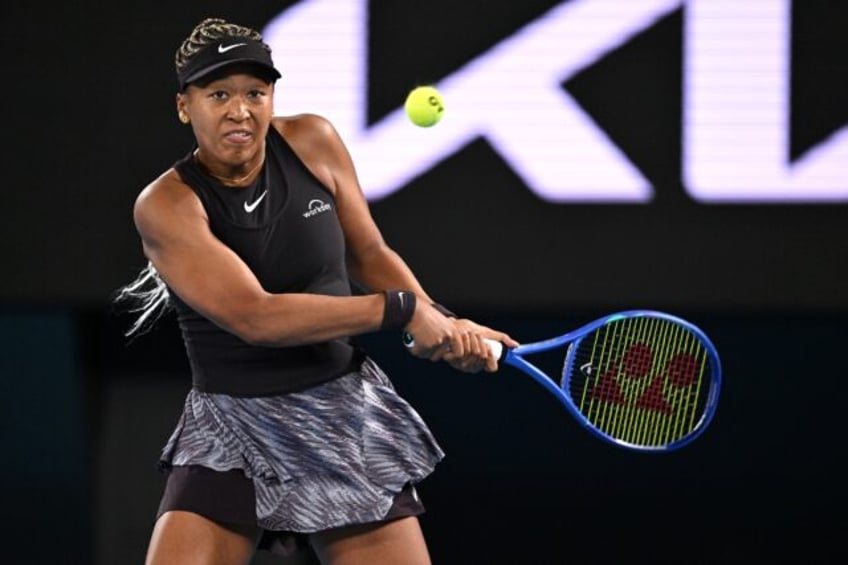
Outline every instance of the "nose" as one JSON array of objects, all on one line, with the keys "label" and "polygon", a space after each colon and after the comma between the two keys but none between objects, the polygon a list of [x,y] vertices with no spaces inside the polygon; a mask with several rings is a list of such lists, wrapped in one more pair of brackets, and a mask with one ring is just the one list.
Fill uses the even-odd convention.
[{"label": "nose", "polygon": [[228,111],[227,115],[230,119],[238,121],[244,120],[249,117],[249,111],[247,102],[242,96],[236,96],[232,98],[228,107]]}]

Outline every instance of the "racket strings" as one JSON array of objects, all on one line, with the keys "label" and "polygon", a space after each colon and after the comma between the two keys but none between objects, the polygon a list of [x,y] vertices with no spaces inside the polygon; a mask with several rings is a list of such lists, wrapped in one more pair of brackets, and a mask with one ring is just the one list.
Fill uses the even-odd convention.
[{"label": "racket strings", "polygon": [[566,359],[563,375],[564,384],[578,409],[594,427],[612,438],[639,446],[657,446],[671,443],[691,433],[699,424],[707,403],[706,388],[703,384],[708,375],[709,361],[706,349],[695,334],[678,324],[659,318],[635,317],[615,321],[600,327],[574,344]]}]

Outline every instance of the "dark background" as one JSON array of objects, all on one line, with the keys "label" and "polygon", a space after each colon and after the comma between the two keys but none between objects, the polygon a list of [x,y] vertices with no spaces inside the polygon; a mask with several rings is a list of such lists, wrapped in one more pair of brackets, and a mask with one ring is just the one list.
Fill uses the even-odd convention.
[{"label": "dark background", "polygon": [[[701,439],[679,452],[659,456],[627,453],[593,439],[531,381],[508,368],[495,375],[465,375],[406,356],[394,335],[370,334],[363,342],[432,427],[449,456],[420,490],[430,512],[421,519],[436,563],[716,563],[835,562],[847,555],[839,538],[848,525],[842,458],[847,369],[844,358],[848,224],[845,205],[702,205],[688,198],[680,179],[682,8],[564,84],[653,184],[657,195],[649,205],[549,204],[538,200],[482,139],[371,208],[388,241],[406,258],[430,292],[453,309],[507,331],[522,342],[550,336],[622,307],[661,308],[692,320],[710,335],[722,355],[726,379],[715,421]],[[159,450],[175,422],[189,378],[175,321],[166,317],[155,332],[130,343],[120,336],[130,319],[110,310],[110,293],[133,277],[144,262],[131,219],[132,201],[140,189],[189,149],[189,134],[175,119],[172,56],[180,41],[203,16],[218,15],[259,29],[292,2],[81,2],[50,9],[36,2],[4,4],[2,44],[5,53],[3,170],[0,299],[3,465],[4,563],[141,563],[163,481],[153,468]],[[399,105],[409,87],[424,80],[436,82],[556,4],[552,1],[432,1],[426,4],[371,1],[368,119],[375,121]],[[793,3],[791,156],[796,157],[848,123],[848,7],[834,1]]]}]

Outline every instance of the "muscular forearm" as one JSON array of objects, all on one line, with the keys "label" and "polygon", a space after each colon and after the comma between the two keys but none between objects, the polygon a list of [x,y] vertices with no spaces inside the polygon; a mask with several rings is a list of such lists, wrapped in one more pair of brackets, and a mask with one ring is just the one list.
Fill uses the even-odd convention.
[{"label": "muscular forearm", "polygon": [[402,289],[412,291],[420,298],[428,303],[432,301],[406,263],[395,251],[385,245],[381,245],[351,262],[350,268],[352,276],[367,288],[376,292],[389,289]]},{"label": "muscular forearm", "polygon": [[212,320],[250,344],[275,347],[308,344],[375,331],[380,328],[384,310],[384,297],[380,294],[352,297],[338,297],[308,294],[267,294],[219,316],[211,315]]}]

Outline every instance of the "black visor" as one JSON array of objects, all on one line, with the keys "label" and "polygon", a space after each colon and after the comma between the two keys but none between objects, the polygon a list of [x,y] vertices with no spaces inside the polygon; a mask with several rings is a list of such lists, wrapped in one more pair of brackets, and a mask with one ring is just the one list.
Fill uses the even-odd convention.
[{"label": "black visor", "polygon": [[180,91],[184,91],[187,85],[223,67],[234,64],[244,64],[262,69],[263,77],[267,76],[273,81],[279,79],[281,75],[274,66],[270,53],[261,42],[256,41],[241,37],[225,38],[207,46],[191,58],[182,70],[178,72],[178,79]]}]

